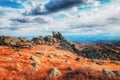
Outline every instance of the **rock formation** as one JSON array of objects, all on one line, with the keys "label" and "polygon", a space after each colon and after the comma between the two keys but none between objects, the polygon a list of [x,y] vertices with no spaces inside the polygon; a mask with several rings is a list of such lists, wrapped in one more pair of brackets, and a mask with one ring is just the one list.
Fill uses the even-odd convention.
[{"label": "rock formation", "polygon": [[0,36],[0,45],[5,46],[18,47],[22,47],[20,48],[25,47],[32,47],[33,45],[32,41],[29,40],[25,38],[16,38],[9,36]]}]

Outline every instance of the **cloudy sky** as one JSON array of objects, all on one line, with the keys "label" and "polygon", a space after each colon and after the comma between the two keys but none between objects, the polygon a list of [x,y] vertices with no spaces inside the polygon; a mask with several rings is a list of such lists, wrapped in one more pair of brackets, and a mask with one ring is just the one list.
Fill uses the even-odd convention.
[{"label": "cloudy sky", "polygon": [[99,40],[106,39],[120,39],[120,0],[0,0],[0,35],[5,35],[27,37],[32,37],[42,35],[51,34],[52,31],[58,31],[62,32],[64,36],[65,36],[71,40],[86,40],[95,39]]}]

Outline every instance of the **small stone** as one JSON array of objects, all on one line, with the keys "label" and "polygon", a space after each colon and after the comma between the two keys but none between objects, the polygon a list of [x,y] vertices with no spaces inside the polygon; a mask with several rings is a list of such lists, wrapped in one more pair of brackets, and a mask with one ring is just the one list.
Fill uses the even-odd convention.
[{"label": "small stone", "polygon": [[16,53],[20,56],[22,56],[22,52],[20,51],[19,51]]},{"label": "small stone", "polygon": [[43,55],[45,55],[44,52],[36,52],[36,54]]},{"label": "small stone", "polygon": [[70,58],[72,58],[68,55],[64,55],[65,57]]},{"label": "small stone", "polygon": [[37,64],[36,63],[32,63],[30,64],[34,67],[36,67]]},{"label": "small stone", "polygon": [[60,56],[56,53],[51,54],[56,57],[58,57]]},{"label": "small stone", "polygon": [[66,60],[64,61],[68,64],[70,64],[70,62]]},{"label": "small stone", "polygon": [[67,67],[67,69],[71,71],[72,70],[73,70],[71,67]]},{"label": "small stone", "polygon": [[37,57],[33,56],[32,56],[29,58],[37,63],[40,63],[40,61]]},{"label": "small stone", "polygon": [[53,58],[53,55],[48,55],[49,58]]},{"label": "small stone", "polygon": [[79,61],[80,61],[80,57],[79,59],[78,57],[74,60]]}]

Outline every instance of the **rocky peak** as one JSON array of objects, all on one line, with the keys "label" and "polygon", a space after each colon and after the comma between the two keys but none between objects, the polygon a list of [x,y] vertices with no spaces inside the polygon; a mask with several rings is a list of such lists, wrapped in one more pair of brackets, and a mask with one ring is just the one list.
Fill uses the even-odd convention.
[{"label": "rocky peak", "polygon": [[60,32],[54,32],[53,30],[52,35],[48,35],[44,37],[40,36],[40,37],[33,38],[32,40],[35,44],[39,45],[46,44],[52,45],[57,42],[61,42],[65,41],[65,39]]}]

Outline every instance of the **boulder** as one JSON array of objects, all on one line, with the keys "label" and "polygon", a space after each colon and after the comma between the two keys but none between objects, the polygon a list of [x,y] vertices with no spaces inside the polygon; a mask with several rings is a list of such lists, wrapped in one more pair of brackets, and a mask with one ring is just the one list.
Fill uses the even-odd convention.
[{"label": "boulder", "polygon": [[52,68],[49,72],[48,75],[45,80],[51,80],[58,77],[62,76],[62,72],[57,68],[56,67]]},{"label": "boulder", "polygon": [[13,38],[10,42],[9,44],[12,46],[17,46],[17,43],[21,41],[17,38]]},{"label": "boulder", "polygon": [[30,59],[36,63],[39,64],[40,62],[40,61],[37,57],[33,56],[31,56]]},{"label": "boulder", "polygon": [[102,72],[103,74],[109,77],[116,77],[115,73],[114,72],[103,69]]}]

